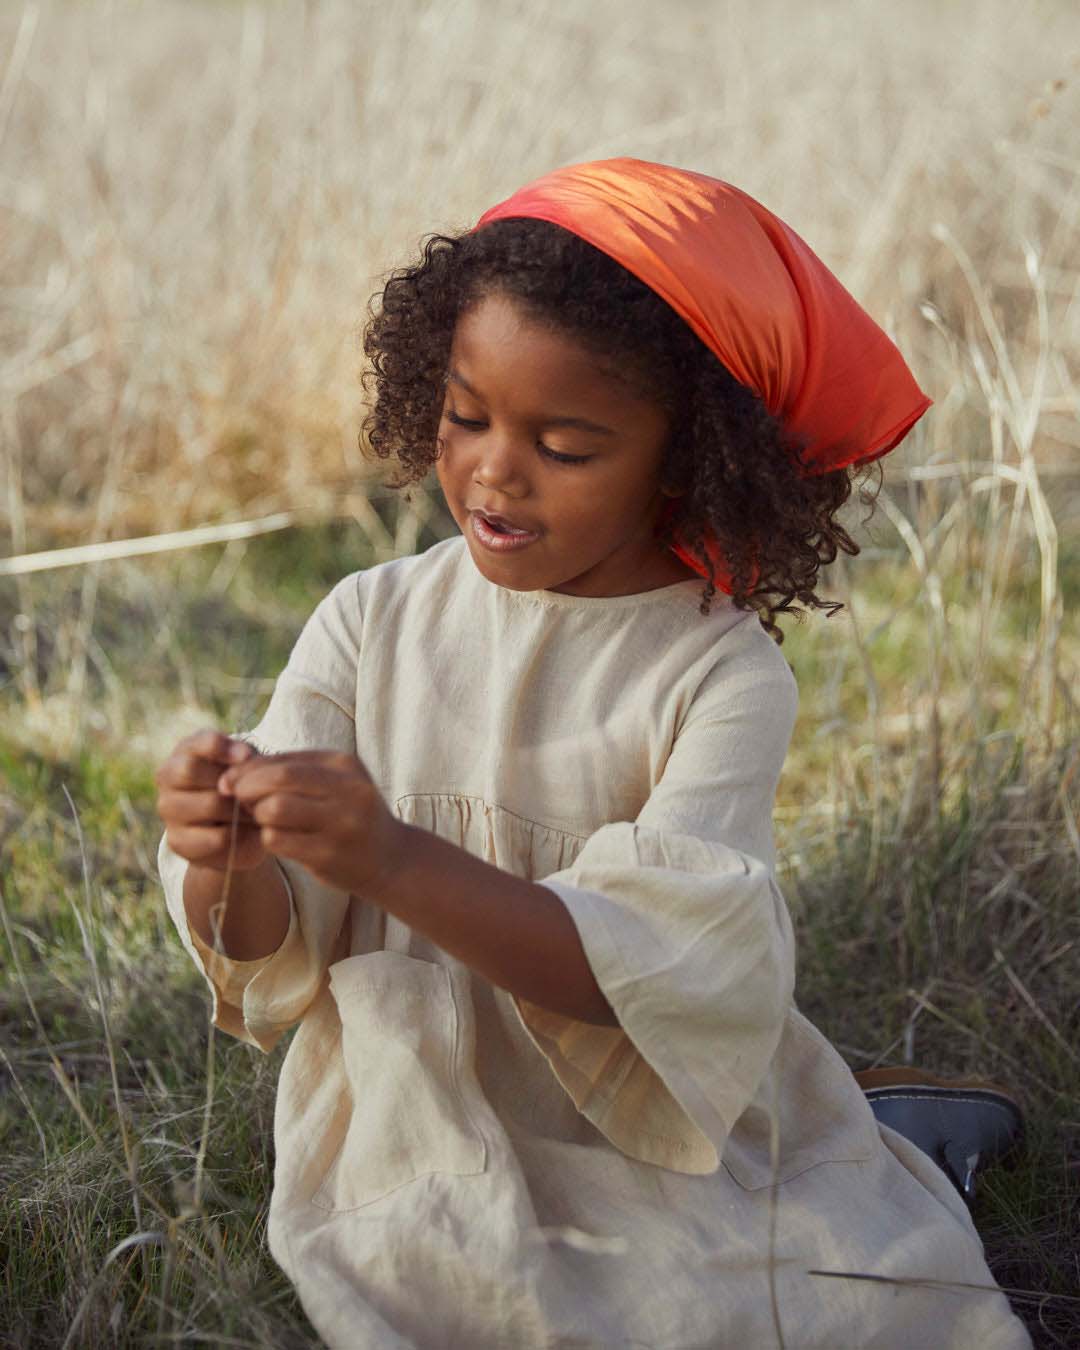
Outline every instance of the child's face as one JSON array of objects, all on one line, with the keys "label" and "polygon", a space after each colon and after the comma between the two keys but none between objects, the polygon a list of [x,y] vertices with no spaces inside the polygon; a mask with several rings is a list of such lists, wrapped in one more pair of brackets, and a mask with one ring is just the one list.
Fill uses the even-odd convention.
[{"label": "child's face", "polygon": [[[596,597],[638,593],[697,575],[668,550],[660,549],[652,537],[653,524],[664,502],[659,475],[668,429],[668,417],[659,406],[636,395],[589,351],[569,337],[538,325],[513,300],[491,295],[462,315],[454,332],[435,468],[449,507],[468,543],[475,565],[490,581],[514,590],[546,589],[574,595]],[[486,543],[475,514],[478,509],[499,514],[536,537],[523,546],[500,550]],[[564,464],[551,458],[545,449],[584,460]],[[593,427],[564,424],[574,418]],[[453,417],[476,425],[459,426]]]}]

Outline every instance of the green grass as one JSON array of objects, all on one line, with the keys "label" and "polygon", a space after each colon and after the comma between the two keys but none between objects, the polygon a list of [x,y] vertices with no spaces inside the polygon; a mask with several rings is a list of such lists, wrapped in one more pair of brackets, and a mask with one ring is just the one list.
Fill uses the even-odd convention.
[{"label": "green grass", "polygon": [[[204,1194],[196,1207],[191,1186],[204,1130],[208,1026],[205,987],[177,942],[148,862],[157,836],[150,769],[90,752],[61,764],[4,746],[0,762],[19,766],[7,783],[21,815],[5,838],[3,876],[7,942],[0,1006],[0,1043],[4,1048],[0,1125],[4,1198],[0,1218],[0,1337],[8,1345],[60,1345],[74,1325],[73,1345],[137,1344],[155,1336],[233,1338],[243,1344],[307,1345],[314,1339],[288,1284],[265,1251],[263,1227],[272,1171],[272,1105],[281,1052],[265,1058],[237,1042],[215,1036],[215,1103],[206,1137]],[[87,849],[88,900],[79,839],[63,787],[75,802]],[[154,1234],[112,1257],[119,1244],[139,1234]],[[117,815],[117,793],[127,796],[131,814]]]},{"label": "green grass", "polygon": [[1019,756],[994,793],[959,792],[957,806],[916,837],[890,836],[881,852],[879,869],[868,875],[866,831],[839,841],[786,883],[799,941],[798,1001],[808,1016],[828,1034],[855,1070],[906,1059],[938,1073],[988,1078],[1011,1088],[1026,1108],[1026,1151],[1007,1168],[988,1172],[981,1181],[974,1213],[994,1276],[1006,1288],[1029,1292],[1012,1300],[1039,1345],[1073,1345],[1080,1333],[1080,1068],[1076,960],[1080,947],[1076,851],[1061,826],[1059,796],[1065,757],[1026,781]]},{"label": "green grass", "polygon": [[[182,733],[207,720],[229,728],[251,723],[307,612],[337,578],[374,557],[359,528],[337,525],[102,570],[93,627],[108,639],[108,666],[91,660],[80,695],[87,707],[111,710],[103,725],[69,717],[69,665],[42,660],[30,697],[14,661],[0,696],[0,869],[5,915],[0,966],[0,1108],[0,1344],[85,1346],[183,1343],[300,1346],[316,1342],[290,1287],[265,1250],[264,1224],[271,1183],[273,1093],[284,1046],[268,1056],[216,1034],[211,1111],[207,1114],[207,994],[168,921],[155,871],[154,762]],[[996,1278],[1010,1289],[1039,1346],[1068,1345],[1080,1336],[1076,1251],[1080,1249],[1080,1067],[1076,959],[1080,946],[1076,842],[1069,829],[1080,750],[1063,704],[1054,745],[1038,751],[1024,735],[1016,678],[974,736],[951,678],[942,692],[945,759],[930,776],[922,737],[874,740],[857,651],[836,644],[847,620],[815,618],[790,630],[785,649],[800,679],[804,709],[778,803],[783,879],[799,937],[799,1003],[857,1069],[908,1058],[936,1072],[985,1075],[1011,1085],[1028,1108],[1029,1148],[1016,1165],[984,1178],[974,1213]],[[895,622],[870,643],[882,719],[917,701],[925,626]],[[78,574],[39,577],[33,592],[42,646],[61,653],[78,618]],[[862,613],[921,603],[895,558],[874,556],[849,565]],[[1008,605],[1030,607],[1026,581],[1019,575]],[[15,598],[10,589],[0,608],[8,632]],[[432,543],[447,522],[435,520],[419,546]],[[1017,615],[1001,613],[999,627],[1023,629]]]}]

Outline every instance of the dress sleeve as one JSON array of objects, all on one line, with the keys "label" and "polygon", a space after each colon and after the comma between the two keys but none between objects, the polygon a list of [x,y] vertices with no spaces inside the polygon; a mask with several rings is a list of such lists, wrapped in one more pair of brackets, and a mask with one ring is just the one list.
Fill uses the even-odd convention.
[{"label": "dress sleeve", "polygon": [[774,795],[795,716],[795,682],[783,664],[715,684],[689,714],[675,740],[662,773],[635,820],[607,823],[588,838],[571,866],[537,881],[561,896],[575,923],[593,974],[620,1021],[616,1028],[587,1024],[514,998],[521,1020],[577,1106],[618,1149],[638,1159],[685,1173],[715,1173],[732,1127],[758,1093],[776,1051],[794,993],[793,938],[789,915],[773,871],[771,819]]},{"label": "dress sleeve", "polygon": [[[350,895],[317,881],[304,867],[288,859],[275,859],[289,894],[290,914],[287,934],[276,952],[254,961],[235,961],[211,949],[190,929],[183,903],[183,884],[188,864],[171,850],[163,835],[157,856],[167,907],[185,948],[212,991],[214,1025],[268,1053],[286,1030],[301,1018],[324,982],[331,957],[349,919]],[[331,749],[357,753],[354,712],[356,674],[361,628],[358,573],[344,579],[321,601],[305,625],[275,686],[265,715],[250,732],[238,734],[265,755],[301,749]]]}]

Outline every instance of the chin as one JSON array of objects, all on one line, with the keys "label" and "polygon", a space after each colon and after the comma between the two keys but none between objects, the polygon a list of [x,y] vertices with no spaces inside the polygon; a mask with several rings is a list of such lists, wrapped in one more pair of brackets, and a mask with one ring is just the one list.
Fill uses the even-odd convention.
[{"label": "chin", "polygon": [[489,580],[507,589],[527,591],[545,588],[542,582],[528,582],[519,570],[516,581],[513,567],[501,567],[498,560],[479,550],[470,550],[477,569]]}]

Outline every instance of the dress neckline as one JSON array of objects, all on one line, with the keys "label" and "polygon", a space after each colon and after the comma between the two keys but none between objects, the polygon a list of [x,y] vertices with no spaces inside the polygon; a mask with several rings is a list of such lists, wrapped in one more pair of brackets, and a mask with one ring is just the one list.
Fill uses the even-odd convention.
[{"label": "dress neckline", "polygon": [[704,582],[688,578],[669,585],[638,593],[615,596],[599,597],[581,596],[546,590],[519,591],[489,583],[515,603],[532,604],[556,608],[588,610],[633,608],[649,604],[668,602],[698,593]]},{"label": "dress neckline", "polygon": [[[635,608],[643,605],[679,602],[699,595],[705,579],[701,577],[688,577],[670,584],[642,592],[615,596],[581,596],[543,589],[529,590],[515,590],[490,581],[476,568],[463,535],[458,535],[461,546],[460,565],[469,569],[480,584],[496,592],[509,603],[572,610],[589,610],[596,612],[601,610]],[[718,594],[713,602],[721,598]]]}]

